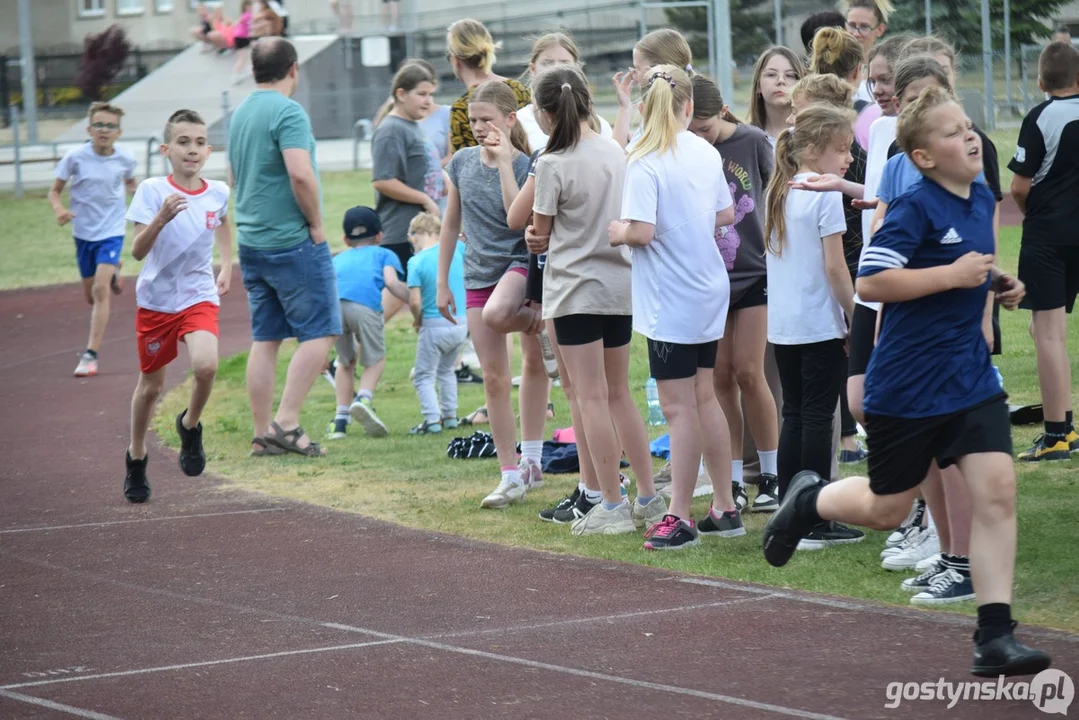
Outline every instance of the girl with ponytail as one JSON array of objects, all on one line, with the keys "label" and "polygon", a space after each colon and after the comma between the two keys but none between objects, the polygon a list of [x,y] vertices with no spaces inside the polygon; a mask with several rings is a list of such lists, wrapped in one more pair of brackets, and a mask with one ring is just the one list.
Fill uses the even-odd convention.
[{"label": "girl with ponytail", "polygon": [[[746,533],[731,493],[731,454],[729,429],[714,391],[713,379],[718,343],[725,331],[730,289],[726,268],[715,241],[716,228],[734,224],[734,207],[723,169],[723,159],[710,144],[687,130],[693,116],[693,91],[689,76],[681,67],[662,65],[649,69],[642,78],[644,97],[640,106],[644,122],[643,134],[630,148],[620,221],[612,222],[608,231],[611,245],[632,247],[633,328],[647,339],[651,374],[657,381],[661,406],[670,426],[672,470],[671,508],[666,516],[646,534],[646,550],[673,550],[699,544],[699,533],[729,537]],[[702,451],[713,488],[712,508],[698,526],[691,518],[690,507]]]},{"label": "girl with ponytail", "polygon": [[614,138],[624,147],[631,141],[631,124],[633,109],[631,94],[634,88],[643,88],[645,76],[650,68],[661,65],[670,65],[678,68],[691,77],[695,74],[692,65],[692,52],[688,42],[683,35],[671,28],[663,28],[646,34],[635,46],[632,53],[633,67],[626,72],[617,73],[612,80],[618,102],[618,110],[614,127]]}]

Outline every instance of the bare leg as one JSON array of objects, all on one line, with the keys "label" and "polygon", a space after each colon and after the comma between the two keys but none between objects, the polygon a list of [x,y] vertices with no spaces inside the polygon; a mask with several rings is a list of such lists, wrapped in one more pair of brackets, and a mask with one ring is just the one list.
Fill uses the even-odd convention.
[{"label": "bare leg", "polygon": [[621,502],[619,475],[619,462],[621,453],[609,406],[602,340],[584,345],[562,346],[561,350],[570,378],[576,383],[584,424],[588,433],[591,459],[597,473],[604,501],[613,504]]},{"label": "bare leg", "polygon": [[[272,406],[275,392],[276,364],[281,341],[259,342],[252,342],[246,370],[246,382],[254,423],[255,435],[261,437],[268,432],[273,412]],[[260,446],[253,445],[252,450],[258,450]]]},{"label": "bare leg", "polygon": [[[672,489],[669,513],[682,519],[691,520],[690,507],[702,451],[701,429],[697,405],[696,377],[674,380],[658,380],[657,385],[662,410],[670,428],[671,448]],[[709,386],[708,391],[714,395],[713,388]]]},{"label": "bare leg", "polygon": [[93,306],[94,302],[93,293],[94,277],[82,278],[82,285],[85,299],[89,305]]},{"label": "bare leg", "polygon": [[335,399],[337,407],[346,407],[350,406],[355,395],[355,379],[356,361],[354,360],[350,365],[344,366],[339,366],[335,374]]},{"label": "bare leg", "polygon": [[202,413],[210,396],[218,367],[218,337],[209,331],[195,331],[186,335],[182,338],[186,345],[193,375],[192,387],[188,407],[183,419],[183,425],[188,429],[193,429],[199,424]]},{"label": "bare leg", "polygon": [[1064,422],[1066,418],[1066,411],[1071,409],[1071,372],[1067,350],[1067,323],[1064,308],[1058,308],[1053,310],[1033,312],[1032,329],[1036,352],[1038,378],[1046,422]]},{"label": "bare leg", "polygon": [[406,304],[388,291],[383,289],[383,306],[384,322],[388,322],[401,311]]},{"label": "bare leg", "polygon": [[150,374],[140,374],[137,386],[133,394],[131,409],[131,436],[128,451],[132,459],[138,460],[146,457],[147,453],[145,441],[154,407],[162,392],[166,375],[166,367]]},{"label": "bare leg", "polygon": [[[314,383],[324,368],[327,355],[336,338],[331,336],[300,343],[289,364],[281,400],[274,420],[283,430],[288,431],[299,427],[300,413],[304,402]],[[295,444],[302,449],[310,444],[310,438],[300,437]]]},{"label": "bare leg", "polygon": [[384,357],[376,363],[368,367],[365,367],[361,375],[360,382],[360,391],[366,391],[373,394],[377,387],[386,365],[386,358]]},{"label": "bare leg", "polygon": [[970,560],[971,574],[979,605],[994,603],[1011,604],[1016,547],[1015,474],[1011,456],[1001,453],[982,453],[963,457],[959,461],[959,466],[968,483],[973,505],[973,515],[970,544],[971,552]]},{"label": "bare leg", "polygon": [[[968,557],[970,553],[973,509],[971,492],[966,481],[958,467],[952,466],[941,471],[942,485],[946,503],[950,535],[949,550],[945,550],[942,539],[942,551],[961,556]],[[938,535],[940,525],[938,521]]]},{"label": "bare leg", "polygon": [[[733,360],[735,336],[734,327],[736,313],[729,313],[727,319],[727,323],[723,338],[719,342],[715,370],[713,375],[715,395],[729,424],[732,450],[737,449],[740,459],[744,442],[744,424],[742,412],[742,396],[735,376]],[[761,371],[763,377],[763,357]]]},{"label": "bare leg", "polygon": [[713,506],[719,512],[735,509],[732,490],[730,430],[714,392],[713,367],[698,369],[695,380],[697,407],[703,450],[704,461],[713,485]]},{"label": "bare leg", "polygon": [[948,521],[949,510],[939,467],[935,460],[931,465],[924,481],[920,487],[927,506],[935,523],[941,551],[948,553],[952,553],[952,532]]},{"label": "bare leg", "polygon": [[[522,441],[543,439],[546,420],[546,409],[549,396],[550,382],[543,364],[542,353],[537,336],[520,335],[520,341],[523,359],[522,366],[522,378],[519,390],[519,404]],[[583,387],[578,382],[578,395]]]},{"label": "bare leg", "polygon": [[505,334],[527,331],[533,324],[536,312],[533,308],[524,306],[525,299],[526,281],[525,276],[515,272],[507,272],[498,283],[482,312],[483,321],[495,331]]},{"label": "bare leg", "polygon": [[87,349],[97,352],[100,348],[106,331],[109,318],[111,291],[110,285],[113,276],[117,270],[117,266],[108,264],[99,264],[92,282],[91,295],[93,302]]},{"label": "bare leg", "polygon": [[859,423],[865,425],[865,418],[863,402],[864,400],[864,391],[865,375],[850,376],[847,381],[846,390],[848,394],[848,405],[852,415]]},{"label": "bare leg", "polygon": [[516,426],[511,402],[509,368],[509,361],[506,351],[505,336],[489,327],[484,320],[482,308],[469,308],[467,312],[469,330],[483,373],[487,412],[500,466],[505,468],[517,466],[515,446]]},{"label": "bare leg", "polygon": [[656,494],[653,478],[653,467],[649,446],[648,432],[639,410],[630,392],[628,376],[631,344],[622,347],[606,349],[604,353],[605,374],[607,379],[609,411],[614,423],[622,449],[627,456],[636,479],[638,496],[651,497]]},{"label": "bare leg", "polygon": [[600,491],[597,474],[592,462],[579,399],[574,385],[566,367],[564,358],[561,351],[561,347],[557,344],[553,321],[547,320],[546,325],[558,365],[561,379],[561,386],[569,404],[571,420],[577,446],[580,469],[580,480],[589,491],[596,492]]},{"label": "bare leg", "polygon": [[[769,387],[764,368],[767,339],[767,306],[760,306],[738,311],[732,314],[734,339],[732,364],[737,384],[745,403],[747,423],[758,449],[766,451],[775,450],[778,446],[779,429],[776,402]],[[736,442],[734,424],[741,421],[741,412],[738,418],[726,418],[731,426],[732,449],[737,448],[740,453],[742,446],[741,430]]]},{"label": "bare leg", "polygon": [[914,488],[902,493],[890,495],[875,495],[870,488],[869,479],[864,477],[848,477],[836,482],[830,483],[821,489],[817,502],[817,512],[823,520],[840,522],[880,530],[892,530],[900,525],[909,512],[911,504],[918,493],[918,488]]}]

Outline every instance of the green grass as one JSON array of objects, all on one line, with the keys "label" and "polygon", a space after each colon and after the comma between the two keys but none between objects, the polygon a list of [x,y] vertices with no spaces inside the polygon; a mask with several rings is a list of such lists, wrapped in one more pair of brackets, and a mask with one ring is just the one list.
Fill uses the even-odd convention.
[{"label": "green grass", "polygon": [[[759,549],[762,516],[746,515],[748,537],[719,542],[706,539],[703,548],[673,555],[642,552],[640,537],[573,538],[567,528],[539,522],[534,513],[554,502],[576,484],[576,476],[549,476],[547,487],[530,495],[526,503],[503,512],[479,510],[479,501],[497,482],[496,460],[448,460],[444,448],[454,432],[437,437],[409,438],[407,429],[419,421],[418,404],[407,374],[413,362],[415,336],[406,320],[398,319],[387,328],[388,367],[375,399],[377,409],[392,431],[391,437],[377,441],[358,435],[329,445],[330,456],[321,460],[287,457],[254,460],[247,457],[251,426],[244,381],[245,354],[223,359],[213,397],[203,419],[211,472],[226,478],[227,485],[322,505],[432,531],[535,549],[662,567],[670,570],[906,605],[908,597],[897,589],[903,574],[882,571],[878,557],[885,535],[873,532],[861,545],[798,555],[785,569],[773,569],[764,562]],[[1079,557],[1073,551],[1079,462],[1047,467],[1019,466],[1019,551],[1016,575],[1016,614],[1024,622],[1079,632]],[[0,225],[5,261],[0,267],[0,287],[7,288],[71,281],[77,277],[68,229],[56,228],[43,196],[21,201],[0,197]],[[1033,346],[1027,331],[1029,313],[1002,313],[1005,355],[998,361],[1013,403],[1038,403]],[[336,219],[351,205],[372,202],[368,175],[362,173],[324,174],[326,217]],[[330,386],[319,379],[306,405],[302,423],[318,438],[332,416],[335,402]],[[177,443],[171,420],[186,403],[187,388],[183,385],[163,400],[153,427],[169,444]],[[648,360],[638,337],[632,350],[631,381],[642,408]],[[1007,228],[1002,235],[1002,266],[1015,271],[1020,232]],[[483,403],[482,385],[461,386],[460,407],[462,416]],[[556,389],[553,394],[558,420],[548,424],[547,434],[569,422],[565,397]],[[1029,445],[1038,428],[1016,428],[1016,448]],[[286,362],[295,345],[286,345],[279,367],[278,392],[283,384]],[[1070,352],[1079,358],[1079,333],[1072,323]],[[694,503],[697,518],[707,509],[707,497]],[[138,265],[127,257],[124,271],[136,272]],[[949,609],[971,614],[971,603]],[[997,144],[1002,157],[1012,152]],[[848,474],[865,473],[857,465]],[[340,248],[336,232],[330,240]]]}]

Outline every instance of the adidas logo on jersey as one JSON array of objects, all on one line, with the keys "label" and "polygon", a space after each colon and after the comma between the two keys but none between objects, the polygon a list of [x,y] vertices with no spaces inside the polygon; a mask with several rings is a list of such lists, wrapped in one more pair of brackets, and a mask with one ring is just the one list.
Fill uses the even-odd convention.
[{"label": "adidas logo on jersey", "polygon": [[962,238],[958,234],[954,228],[950,228],[948,232],[939,240],[940,244],[956,244],[962,242]]}]

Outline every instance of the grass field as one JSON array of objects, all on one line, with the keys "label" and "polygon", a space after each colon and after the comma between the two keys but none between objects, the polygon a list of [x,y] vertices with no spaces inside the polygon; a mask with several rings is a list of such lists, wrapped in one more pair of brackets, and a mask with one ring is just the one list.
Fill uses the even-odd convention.
[{"label": "grass field", "polygon": [[[216,388],[204,419],[211,472],[226,478],[228,484],[263,493],[292,498],[436,532],[554,552],[662,567],[671,570],[902,604],[909,598],[897,588],[904,575],[881,570],[878,557],[885,535],[874,532],[860,545],[798,555],[785,569],[772,569],[762,559],[760,549],[761,516],[746,515],[747,537],[719,542],[707,537],[702,548],[672,555],[643,552],[640,537],[573,538],[568,528],[541,523],[534,514],[573,488],[577,476],[549,476],[547,486],[506,512],[480,511],[478,502],[498,481],[495,460],[456,461],[445,457],[446,442],[466,430],[432,437],[409,437],[406,430],[419,421],[418,406],[408,375],[413,360],[415,336],[408,322],[400,318],[387,328],[388,366],[374,406],[391,429],[391,437],[377,442],[357,434],[329,445],[330,456],[319,461],[293,457],[252,460],[247,455],[251,431],[244,382],[245,354],[222,360]],[[1079,557],[1073,551],[1079,462],[1047,467],[1018,467],[1020,540],[1016,579],[1016,615],[1024,622],[1079,631]],[[43,196],[19,201],[0,197],[0,227],[5,261],[0,267],[0,289],[72,281],[76,275],[69,230],[56,228]],[[1033,349],[1027,330],[1029,313],[1002,314],[1005,354],[998,362],[1013,403],[1038,402]],[[325,174],[326,217],[338,219],[348,206],[371,202],[370,182],[364,173]],[[318,438],[333,415],[334,401],[331,387],[319,379],[306,406],[302,423]],[[180,387],[163,401],[154,426],[169,445],[177,444],[171,421],[186,403],[186,387]],[[633,350],[631,376],[634,391],[643,408],[647,363],[643,345],[637,338]],[[1006,228],[1002,238],[1002,266],[1015,271],[1019,231]],[[482,385],[461,386],[460,411],[463,416],[483,403]],[[547,434],[570,423],[563,394],[554,389],[557,420],[548,424]],[[1016,449],[1028,445],[1038,429],[1016,428]],[[1079,328],[1071,323],[1071,358],[1079,357]],[[697,518],[707,510],[707,497],[694,503]],[[973,613],[972,603],[950,608],[953,612]],[[124,272],[134,273],[139,266],[128,256]],[[278,392],[284,379],[284,357],[279,366]],[[857,465],[844,474],[865,473]],[[1011,152],[997,144],[1002,158]],[[294,347],[286,344],[286,358]],[[666,429],[652,428],[654,436]]]}]

